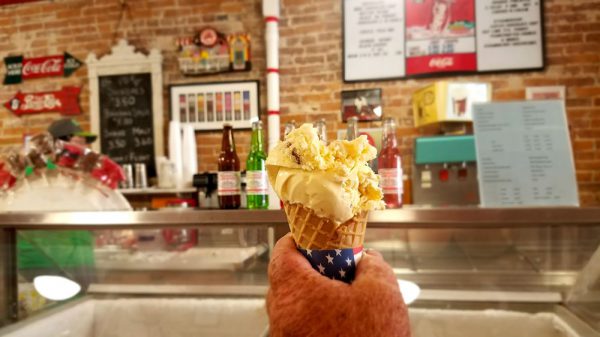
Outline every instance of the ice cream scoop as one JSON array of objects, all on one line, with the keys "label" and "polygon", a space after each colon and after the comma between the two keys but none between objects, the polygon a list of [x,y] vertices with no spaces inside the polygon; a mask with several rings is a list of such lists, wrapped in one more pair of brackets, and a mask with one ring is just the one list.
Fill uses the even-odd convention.
[{"label": "ice cream scoop", "polygon": [[317,216],[328,219],[338,224],[344,223],[360,213],[384,208],[381,189],[378,187],[379,179],[366,163],[376,157],[376,149],[369,144],[365,135],[351,141],[341,140],[332,141],[328,146],[319,139],[317,131],[311,124],[305,124],[290,133],[270,151],[266,164],[269,180],[278,196],[284,203],[295,204],[300,204],[312,210]]}]

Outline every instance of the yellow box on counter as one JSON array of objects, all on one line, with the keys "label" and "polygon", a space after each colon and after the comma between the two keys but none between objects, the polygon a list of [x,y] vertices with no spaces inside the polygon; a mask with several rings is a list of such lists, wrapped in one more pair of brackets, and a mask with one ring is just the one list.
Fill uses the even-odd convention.
[{"label": "yellow box on counter", "polygon": [[435,123],[444,122],[467,122],[472,121],[472,104],[478,102],[489,102],[491,99],[491,85],[488,83],[474,83],[452,82],[440,81],[423,88],[413,94],[413,111],[415,126],[422,126]]}]

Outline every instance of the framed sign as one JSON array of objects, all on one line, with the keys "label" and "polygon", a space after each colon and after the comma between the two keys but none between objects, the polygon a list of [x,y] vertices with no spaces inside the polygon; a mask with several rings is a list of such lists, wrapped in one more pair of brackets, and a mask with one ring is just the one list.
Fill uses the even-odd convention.
[{"label": "framed sign", "polygon": [[359,121],[377,121],[381,120],[382,116],[381,89],[366,89],[362,90],[341,91],[342,103],[342,121],[346,122],[348,118],[354,117],[358,117]]},{"label": "framed sign", "polygon": [[193,124],[195,130],[215,130],[222,129],[224,123],[229,123],[235,128],[251,128],[252,122],[259,119],[259,81],[243,81],[238,82],[203,83],[171,85],[170,89],[171,119],[183,123]]},{"label": "framed sign", "polygon": [[487,103],[477,103],[473,105],[474,117],[474,127],[480,199],[482,207],[522,207],[559,206],[579,206],[578,186],[564,102],[559,100],[543,100]]},{"label": "framed sign", "polygon": [[31,2],[41,1],[39,0],[0,0],[0,6],[16,4]]},{"label": "framed sign", "polygon": [[148,56],[137,51],[124,40],[120,40],[111,53],[99,59],[92,52],[86,59],[89,74],[91,125],[92,132],[98,135],[100,141],[94,144],[94,149],[109,156],[120,165],[140,163],[146,164],[148,177],[156,176],[155,157],[164,156],[162,90],[162,56],[158,50],[152,49]]},{"label": "framed sign", "polygon": [[538,86],[534,87],[526,87],[526,100],[565,100],[566,94],[566,90],[565,86]]},{"label": "framed sign", "polygon": [[544,53],[542,0],[524,0],[517,3],[485,0],[342,0],[344,57],[343,74],[346,82],[457,74],[525,70],[540,70],[544,68]]},{"label": "framed sign", "polygon": [[79,95],[82,88],[73,86],[68,86],[56,91],[28,93],[17,92],[4,106],[18,116],[26,114],[34,114],[41,113],[58,112],[64,115],[77,115],[81,113],[79,105]]}]

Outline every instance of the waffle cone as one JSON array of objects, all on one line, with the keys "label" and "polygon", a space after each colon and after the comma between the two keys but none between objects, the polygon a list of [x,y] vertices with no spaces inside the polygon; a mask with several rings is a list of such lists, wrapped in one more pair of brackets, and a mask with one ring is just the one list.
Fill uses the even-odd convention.
[{"label": "waffle cone", "polygon": [[308,249],[333,249],[352,248],[362,246],[366,229],[367,217],[368,212],[363,212],[355,216],[342,224],[336,224],[331,219],[319,217],[310,209],[299,204],[292,204],[285,201],[284,206],[291,232],[295,241],[301,248]]}]

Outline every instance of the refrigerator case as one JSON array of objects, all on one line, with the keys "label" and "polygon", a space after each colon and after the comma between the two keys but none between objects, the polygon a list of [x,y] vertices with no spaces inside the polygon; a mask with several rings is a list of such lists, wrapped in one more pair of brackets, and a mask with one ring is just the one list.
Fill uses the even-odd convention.
[{"label": "refrigerator case", "polygon": [[[413,336],[455,337],[485,336],[600,337],[600,262],[600,209],[556,208],[521,209],[478,209],[474,208],[424,209],[405,209],[374,212],[370,215],[365,246],[380,251],[399,279],[415,282],[421,289],[420,295],[410,306],[410,317]],[[278,211],[218,211],[0,214],[0,222],[7,233],[14,228],[19,233],[39,230],[90,229],[98,239],[95,248],[95,272],[90,286],[75,300],[64,302],[49,302],[43,309],[1,329],[0,334],[11,337],[41,335],[67,335],[93,337],[145,335],[152,336],[198,336],[266,336],[268,332],[264,299],[268,284],[266,273],[270,251],[276,239],[287,231],[284,213]],[[129,235],[111,235],[107,233],[132,233],[159,229],[193,228],[199,231],[198,245],[181,252],[163,244],[136,250],[127,244]],[[39,272],[74,276],[74,270],[46,269]],[[211,262],[211,257],[230,261],[236,258],[244,263],[224,264]],[[27,286],[30,278],[21,276],[20,281]],[[127,255],[138,263],[122,259]]]}]

